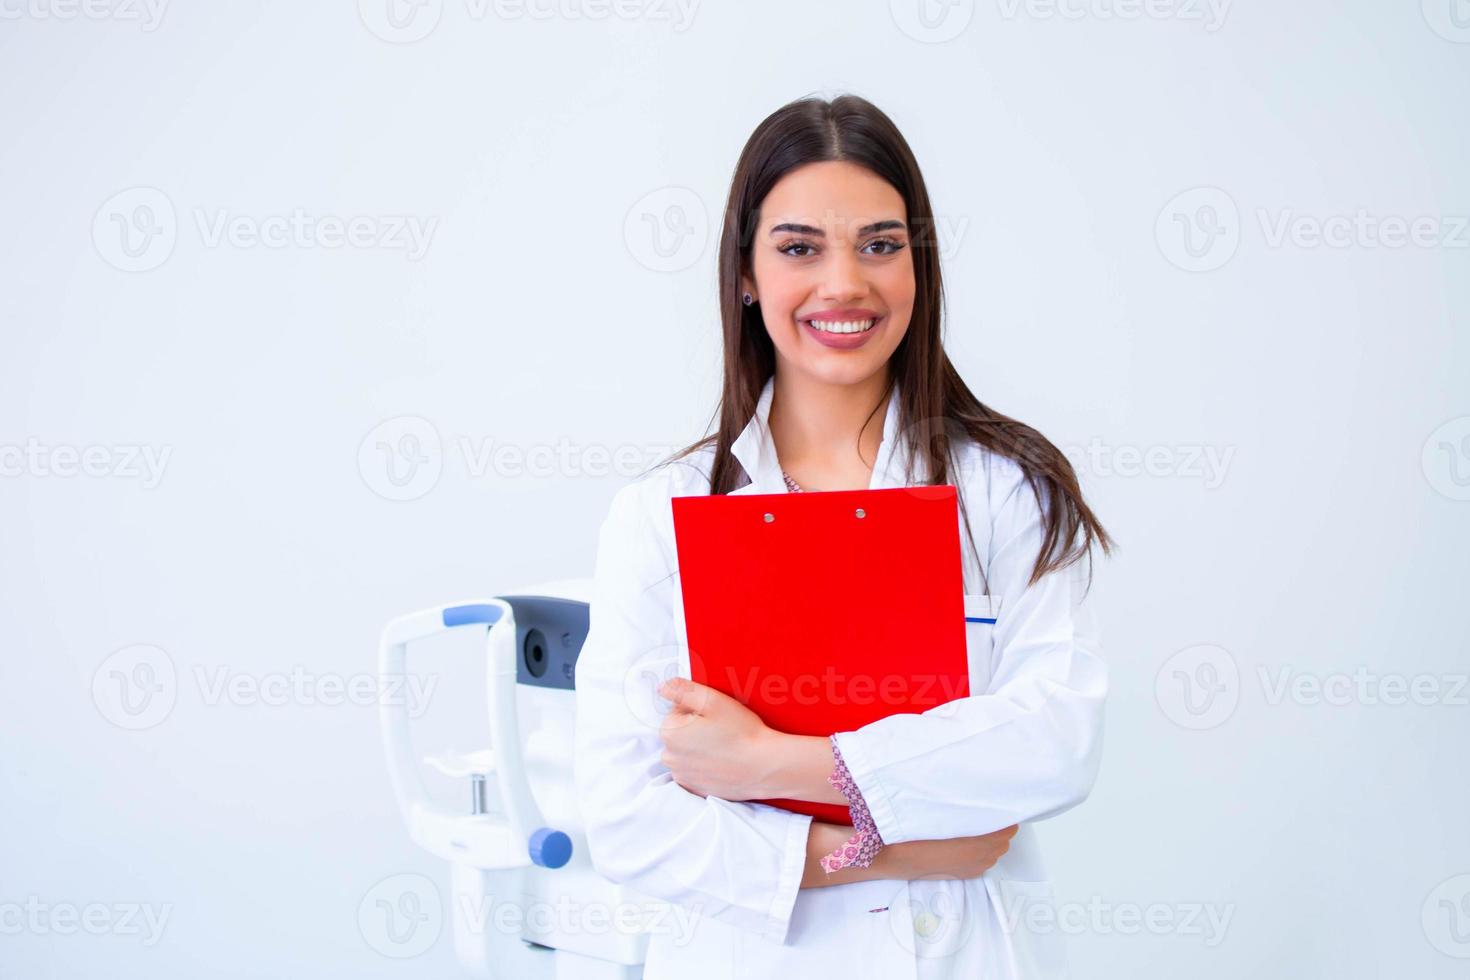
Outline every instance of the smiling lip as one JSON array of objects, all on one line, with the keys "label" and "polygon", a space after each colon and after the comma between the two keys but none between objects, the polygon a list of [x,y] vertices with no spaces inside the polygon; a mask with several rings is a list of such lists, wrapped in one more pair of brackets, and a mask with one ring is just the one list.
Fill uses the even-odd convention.
[{"label": "smiling lip", "polygon": [[[842,308],[844,309],[827,310],[797,318],[805,333],[829,349],[850,350],[865,346],[886,322],[886,316],[868,309],[856,308]],[[872,320],[873,324],[866,330],[849,333],[834,333],[818,329],[812,325],[813,320],[826,323]]]}]

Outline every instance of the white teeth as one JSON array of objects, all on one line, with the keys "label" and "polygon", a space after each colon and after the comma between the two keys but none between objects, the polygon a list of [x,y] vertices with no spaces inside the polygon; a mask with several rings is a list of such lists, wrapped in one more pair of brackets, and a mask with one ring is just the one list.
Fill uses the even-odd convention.
[{"label": "white teeth", "polygon": [[841,333],[853,333],[865,331],[871,328],[876,321],[872,319],[857,321],[806,321],[816,329],[824,332]]}]

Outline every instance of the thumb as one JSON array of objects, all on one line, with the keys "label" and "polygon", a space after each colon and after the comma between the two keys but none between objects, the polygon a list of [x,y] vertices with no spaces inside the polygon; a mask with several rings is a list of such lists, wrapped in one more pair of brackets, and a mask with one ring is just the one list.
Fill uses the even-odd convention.
[{"label": "thumb", "polygon": [[674,707],[678,709],[697,713],[703,708],[705,700],[703,687],[689,679],[675,676],[666,680],[658,688],[659,694],[673,703]]}]

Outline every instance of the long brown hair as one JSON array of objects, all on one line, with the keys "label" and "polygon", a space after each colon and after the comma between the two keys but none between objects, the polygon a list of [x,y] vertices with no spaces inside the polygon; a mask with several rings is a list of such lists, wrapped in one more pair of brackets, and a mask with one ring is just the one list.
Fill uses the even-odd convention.
[{"label": "long brown hair", "polygon": [[[1094,542],[1109,554],[1114,544],[1083,499],[1074,469],[1064,454],[1036,430],[983,405],[968,388],[945,353],[941,340],[943,291],[932,208],[920,170],[908,144],[887,115],[866,100],[850,94],[827,100],[810,96],[790,103],[768,116],[752,133],[739,158],[726,204],[718,256],[719,295],[723,330],[723,383],[717,431],[668,458],[672,462],[714,444],[710,494],[725,494],[736,488],[744,474],[730,447],[754,414],[761,390],[775,371],[775,352],[757,305],[745,306],[741,300],[741,274],[751,269],[751,251],[762,203],[774,184],[793,169],[814,162],[847,161],[867,169],[887,181],[902,195],[907,212],[916,287],[911,323],[889,362],[891,383],[899,385],[900,425],[910,436],[906,471],[912,484],[916,457],[923,453],[930,484],[948,484],[954,463],[952,437],[967,438],[1020,466],[1043,514],[1043,540],[1029,582],[1089,556]],[[962,489],[960,502],[970,546],[980,566]]]}]

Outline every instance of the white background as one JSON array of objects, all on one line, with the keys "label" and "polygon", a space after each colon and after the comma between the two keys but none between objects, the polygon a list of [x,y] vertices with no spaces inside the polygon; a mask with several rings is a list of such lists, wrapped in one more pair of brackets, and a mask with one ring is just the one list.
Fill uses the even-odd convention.
[{"label": "white background", "polygon": [[[448,933],[416,959],[382,956],[358,927],[358,907],[385,877],[418,873],[447,888],[446,867],[411,844],[393,807],[370,704],[210,696],[221,677],[263,684],[297,670],[344,681],[372,672],[379,628],[390,616],[443,601],[591,571],[598,525],[629,471],[587,475],[598,446],[652,456],[703,435],[718,395],[715,225],[740,146],[763,116],[800,95],[858,92],[889,112],[914,147],[946,234],[947,348],[979,397],[1076,451],[1094,507],[1123,547],[1099,572],[1097,599],[1112,676],[1104,770],[1089,802],[1041,828],[1061,902],[1088,912],[1068,944],[1076,977],[1453,977],[1470,968],[1470,810],[1467,573],[1470,567],[1470,126],[1470,10],[1462,0],[1249,3],[963,0],[919,14],[917,3],[631,2],[619,8],[432,1],[396,31],[379,3],[183,2],[156,9],[0,0],[0,463],[0,738],[0,906],[145,906],[170,915],[156,943],[119,925],[94,936],[0,918],[0,977],[455,976]],[[175,672],[154,725],[131,731],[105,687],[163,654]],[[209,233],[221,216],[246,232],[299,210],[310,234],[277,247]],[[427,432],[418,484],[396,487],[379,446]],[[571,447],[548,471],[525,473],[493,450]],[[421,254],[408,254],[391,223],[407,215],[433,229]],[[370,243],[329,247],[330,223],[364,216]],[[1383,679],[1414,685],[1430,703],[1384,703]],[[1300,687],[1344,672],[1331,704]],[[1418,218],[1422,241],[1389,248],[1387,238]],[[1152,929],[1125,917],[1153,906],[1173,925]],[[1313,227],[1346,231],[1336,246],[1312,239]],[[131,453],[169,454],[152,475]],[[1229,916],[1221,935],[1190,908]],[[67,460],[92,448],[92,476]]]}]

